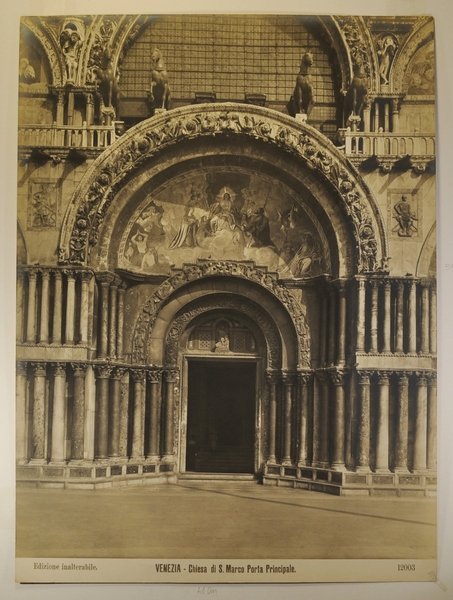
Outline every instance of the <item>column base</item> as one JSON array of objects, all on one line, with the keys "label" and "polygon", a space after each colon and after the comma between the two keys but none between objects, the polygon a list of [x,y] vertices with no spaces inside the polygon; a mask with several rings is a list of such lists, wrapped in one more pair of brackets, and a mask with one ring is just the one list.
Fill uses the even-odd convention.
[{"label": "column base", "polygon": [[162,462],[165,463],[174,463],[175,461],[175,457],[172,453],[171,455],[164,455],[162,458]]},{"label": "column base", "polygon": [[409,474],[410,472],[408,468],[406,467],[395,467],[393,472],[396,474]]},{"label": "column base", "polygon": [[379,467],[374,470],[374,473],[379,474],[389,474],[391,469],[383,467]]},{"label": "column base", "polygon": [[362,466],[356,466],[354,471],[357,473],[370,473],[371,471],[370,467],[365,465],[360,465]]},{"label": "column base", "polygon": [[48,464],[48,463],[47,459],[41,458],[32,458],[29,462],[29,463],[27,464],[40,466]]},{"label": "column base", "polygon": [[55,460],[50,460],[48,464],[51,466],[64,466],[67,464],[65,460],[63,459],[59,459]]},{"label": "column base", "polygon": [[267,459],[266,463],[268,464],[272,464],[273,465],[277,464],[277,461],[275,456],[271,456]]},{"label": "column base", "polygon": [[140,456],[131,456],[128,461],[130,463],[135,463],[133,464],[144,462],[145,460],[144,454]]},{"label": "column base", "polygon": [[297,462],[297,467],[305,467],[310,466],[310,465],[309,461],[305,459],[306,460],[301,460]]},{"label": "column base", "polygon": [[293,466],[293,464],[290,459],[288,459],[284,458],[281,463],[282,466],[286,466],[288,467]]},{"label": "column base", "polygon": [[339,472],[344,472],[346,471],[346,467],[344,463],[332,463],[331,468],[333,470]]}]

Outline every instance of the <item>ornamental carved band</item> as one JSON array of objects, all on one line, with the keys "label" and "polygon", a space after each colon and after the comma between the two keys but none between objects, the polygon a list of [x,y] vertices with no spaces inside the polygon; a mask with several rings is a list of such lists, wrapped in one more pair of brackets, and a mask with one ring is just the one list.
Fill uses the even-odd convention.
[{"label": "ornamental carved band", "polygon": [[84,264],[88,259],[90,248],[96,245],[103,220],[115,195],[135,170],[163,150],[184,140],[204,137],[242,135],[272,145],[299,158],[312,170],[334,187],[339,196],[343,211],[351,222],[356,242],[359,272],[376,271],[378,245],[375,229],[365,199],[370,193],[365,186],[357,182],[357,175],[345,158],[313,128],[296,122],[289,117],[261,107],[250,108],[230,103],[219,105],[204,105],[202,110],[191,107],[183,107],[152,118],[135,126],[113,146],[93,163],[72,199],[71,208],[66,215],[59,250],[60,263]]},{"label": "ornamental carved band", "polygon": [[[183,269],[177,271],[165,281],[161,285],[145,304],[136,324],[133,341],[133,356],[134,362],[146,362],[147,341],[160,309],[170,295],[180,287],[192,281],[198,280],[203,277],[220,276],[238,277],[255,283],[265,288],[283,304],[294,326],[298,341],[298,362],[300,367],[310,367],[310,337],[303,307],[294,296],[292,292],[279,282],[275,273],[269,273],[265,267],[256,267],[253,262],[211,261],[199,259],[197,264],[185,265]],[[170,339],[179,333],[170,331]],[[170,353],[173,361],[174,350]]]}]

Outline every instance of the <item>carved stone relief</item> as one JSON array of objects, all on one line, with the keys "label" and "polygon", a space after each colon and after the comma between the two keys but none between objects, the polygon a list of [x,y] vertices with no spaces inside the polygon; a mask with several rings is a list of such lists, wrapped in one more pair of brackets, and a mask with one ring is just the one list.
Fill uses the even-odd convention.
[{"label": "carved stone relief", "polygon": [[57,227],[60,188],[54,180],[38,179],[31,179],[29,183],[29,189],[27,213],[27,229],[53,229]]}]

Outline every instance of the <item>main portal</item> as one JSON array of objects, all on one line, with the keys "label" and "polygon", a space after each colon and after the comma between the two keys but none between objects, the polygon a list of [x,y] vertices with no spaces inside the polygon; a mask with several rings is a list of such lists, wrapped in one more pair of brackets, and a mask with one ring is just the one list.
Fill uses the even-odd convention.
[{"label": "main portal", "polygon": [[188,407],[186,471],[216,473],[254,473],[255,443],[256,361],[241,361],[225,358],[219,359],[189,360],[188,377]]}]

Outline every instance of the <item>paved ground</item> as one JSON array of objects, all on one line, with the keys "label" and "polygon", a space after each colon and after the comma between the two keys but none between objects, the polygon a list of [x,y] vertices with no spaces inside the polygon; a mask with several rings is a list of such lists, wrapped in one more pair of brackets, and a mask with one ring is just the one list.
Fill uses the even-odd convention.
[{"label": "paved ground", "polygon": [[334,497],[314,492],[263,486],[252,483],[191,483],[172,485],[118,488],[92,491],[72,490],[19,489],[17,496],[17,557],[212,558],[433,558],[435,554],[435,526],[436,500],[423,498]]}]

